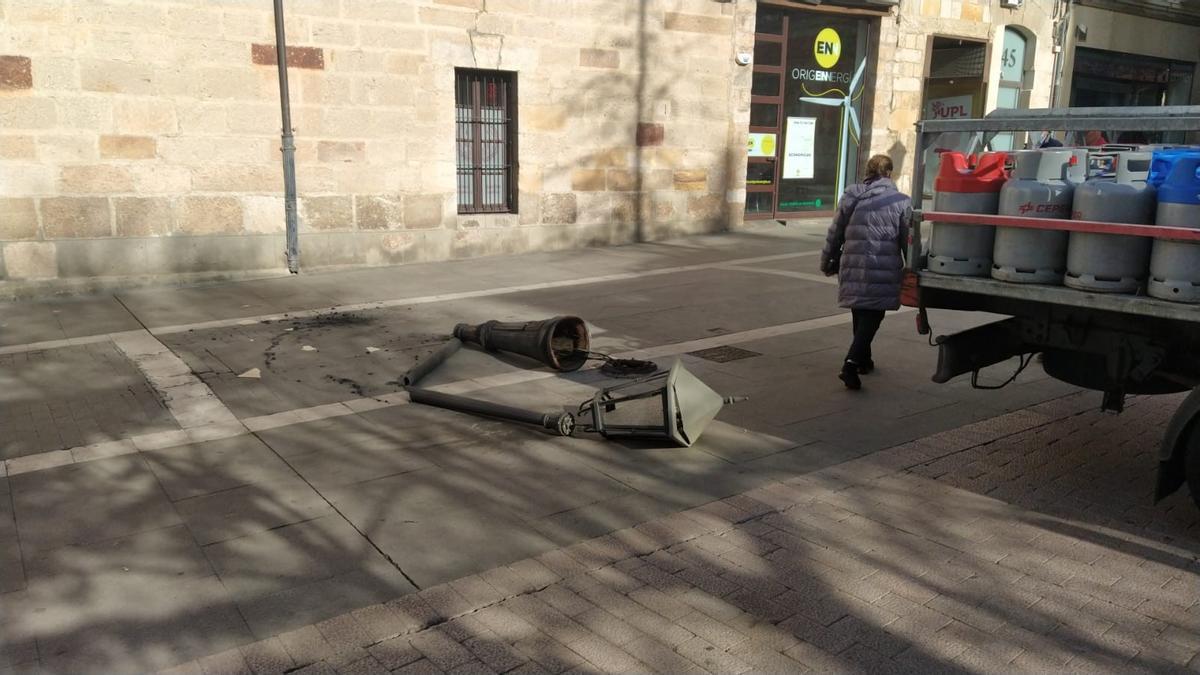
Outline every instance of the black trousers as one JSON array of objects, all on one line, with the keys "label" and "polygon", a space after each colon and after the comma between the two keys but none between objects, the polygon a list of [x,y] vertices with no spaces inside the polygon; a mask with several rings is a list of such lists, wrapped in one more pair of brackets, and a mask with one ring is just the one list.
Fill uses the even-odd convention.
[{"label": "black trousers", "polygon": [[852,309],[853,340],[849,351],[845,359],[858,365],[862,365],[872,362],[871,344],[886,314],[883,310],[870,310]]}]

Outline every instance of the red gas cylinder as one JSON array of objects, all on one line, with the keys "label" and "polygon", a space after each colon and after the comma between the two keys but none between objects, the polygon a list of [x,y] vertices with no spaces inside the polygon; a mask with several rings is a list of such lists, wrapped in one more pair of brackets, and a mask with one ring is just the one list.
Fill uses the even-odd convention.
[{"label": "red gas cylinder", "polygon": [[[941,155],[940,171],[935,181],[934,210],[940,212],[979,214],[994,214],[998,212],[1000,190],[1009,177],[1005,167],[1008,157],[1004,152],[982,154],[972,166],[961,152],[949,152]],[[938,273],[961,276],[988,276],[991,269],[995,231],[994,227],[951,222],[933,222],[929,252],[928,270]]]}]

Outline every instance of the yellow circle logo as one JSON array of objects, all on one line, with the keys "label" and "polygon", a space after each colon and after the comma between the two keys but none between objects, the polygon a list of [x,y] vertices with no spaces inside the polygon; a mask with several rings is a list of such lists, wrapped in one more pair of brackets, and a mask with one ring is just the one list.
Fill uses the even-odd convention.
[{"label": "yellow circle logo", "polygon": [[825,28],[818,33],[814,46],[814,53],[818,65],[827,69],[834,67],[840,59],[842,47],[839,34],[833,28]]}]

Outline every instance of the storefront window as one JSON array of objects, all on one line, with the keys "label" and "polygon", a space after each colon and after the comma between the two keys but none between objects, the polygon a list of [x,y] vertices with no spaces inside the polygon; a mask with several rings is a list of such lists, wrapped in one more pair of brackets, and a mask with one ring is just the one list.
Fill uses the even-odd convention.
[{"label": "storefront window", "polygon": [[782,50],[783,46],[781,43],[759,42],[755,44],[754,55],[754,63],[758,65],[769,66],[778,66],[782,64]]},{"label": "storefront window", "polygon": [[747,185],[772,185],[774,182],[775,166],[773,161],[765,161],[767,162],[750,163],[747,172]]},{"label": "storefront window", "polygon": [[855,19],[805,14],[803,20],[789,21],[784,106],[782,163],[779,180],[778,208],[780,212],[826,211],[833,209],[845,188],[857,180],[860,144],[863,134],[863,95],[868,86],[866,72],[869,29],[867,22]]},{"label": "storefront window", "polygon": [[[1179,105],[1189,103],[1196,64],[1172,61],[1145,56],[1078,47],[1076,51],[1071,91],[1071,107],[1111,106],[1148,106]],[[1124,142],[1123,138],[1134,139],[1138,142],[1184,142],[1183,132],[1171,134],[1154,133],[1136,129],[1104,130],[1106,137],[1117,142]]]},{"label": "storefront window", "polygon": [[746,177],[746,217],[765,218],[832,211],[845,187],[856,180],[859,173],[860,147],[865,125],[863,115],[871,89],[867,68],[872,20],[778,8],[761,3],[757,11]]},{"label": "storefront window", "polygon": [[747,214],[772,214],[773,210],[771,197],[773,193],[767,192],[747,192],[746,210]]},{"label": "storefront window", "polygon": [[757,96],[777,96],[779,92],[780,75],[774,73],[754,72],[752,82],[752,95]]},{"label": "storefront window", "polygon": [[757,12],[756,25],[756,33],[770,35],[782,35],[785,21],[785,12],[779,8],[763,7]]},{"label": "storefront window", "polygon": [[750,122],[751,126],[760,127],[771,127],[773,128],[778,126],[778,105],[772,104],[752,103],[750,114]]},{"label": "storefront window", "polygon": [[1151,57],[1079,47],[1076,51],[1071,97],[1071,106],[1155,106],[1187,103],[1196,64],[1170,61]]}]

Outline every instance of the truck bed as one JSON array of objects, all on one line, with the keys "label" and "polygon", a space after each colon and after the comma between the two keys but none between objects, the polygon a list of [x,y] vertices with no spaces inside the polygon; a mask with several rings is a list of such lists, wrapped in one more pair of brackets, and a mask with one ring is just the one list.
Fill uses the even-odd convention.
[{"label": "truck bed", "polygon": [[[1058,286],[1008,283],[987,278],[951,276],[922,270],[919,274],[919,284],[922,289],[933,289],[960,293],[1089,309],[1161,319],[1200,323],[1200,306],[1169,302],[1146,296],[1095,293]],[[936,301],[929,306],[937,307]]]}]

